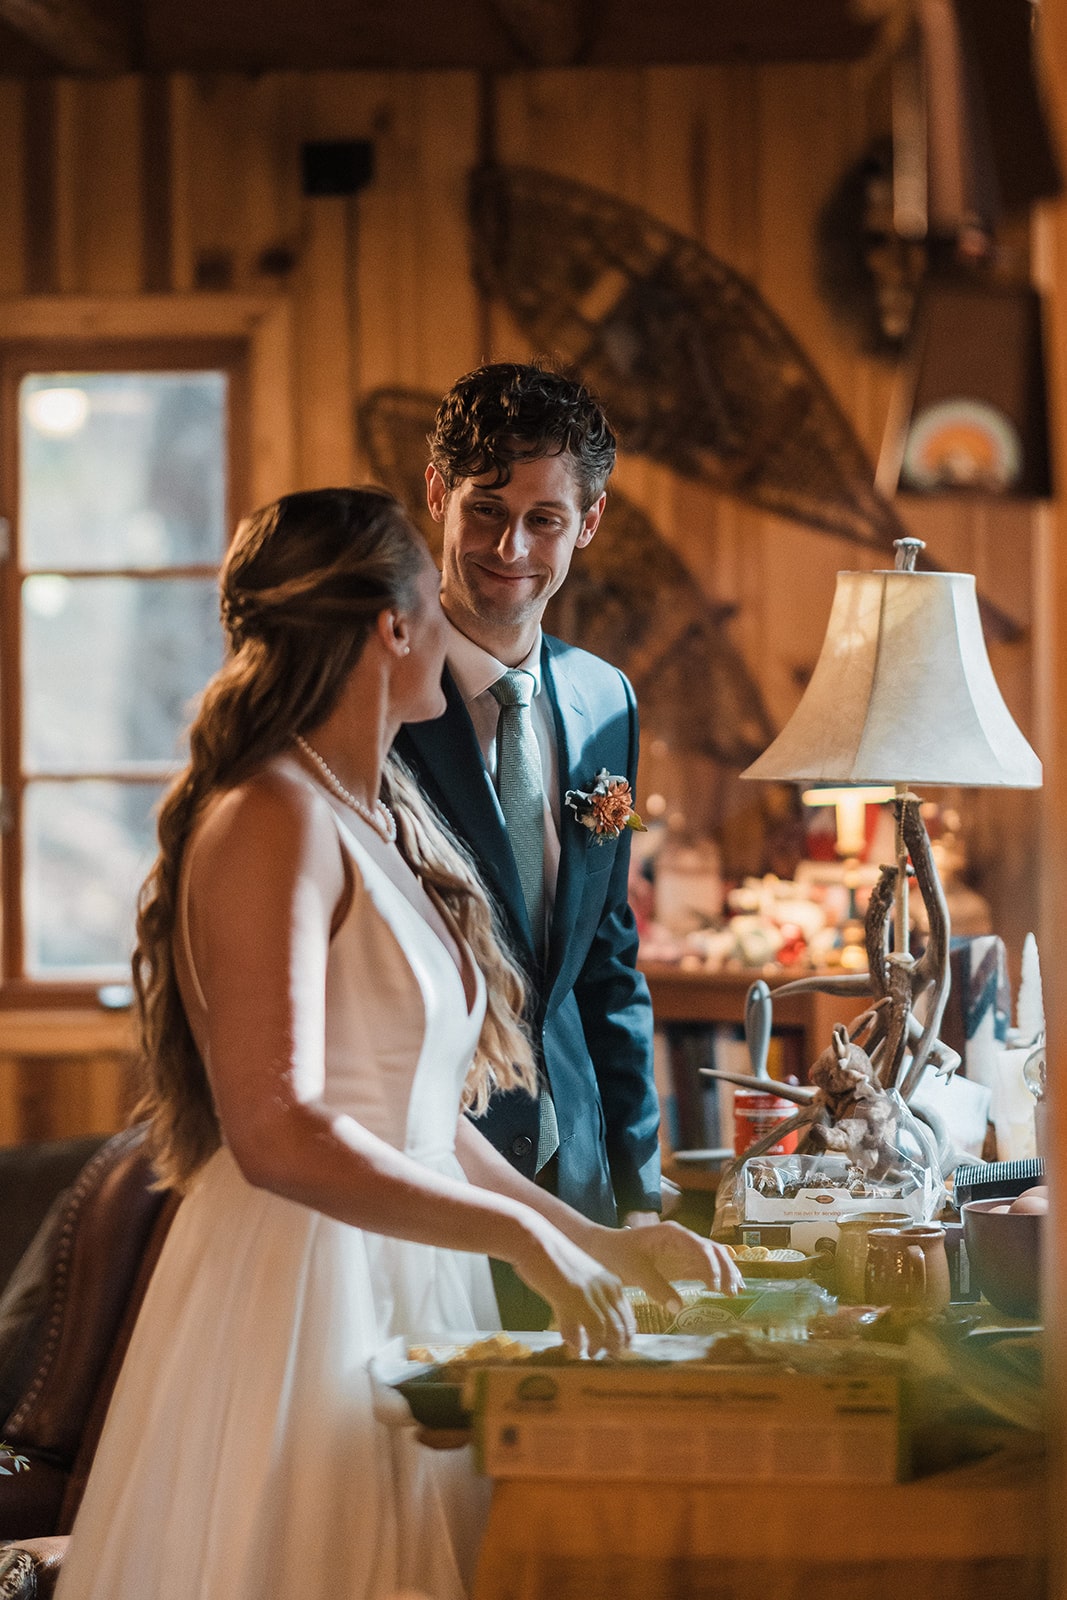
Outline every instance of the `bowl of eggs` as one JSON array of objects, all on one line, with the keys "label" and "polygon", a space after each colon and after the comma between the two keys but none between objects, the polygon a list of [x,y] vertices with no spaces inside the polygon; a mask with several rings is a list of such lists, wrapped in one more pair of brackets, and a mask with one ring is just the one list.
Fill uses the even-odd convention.
[{"label": "bowl of eggs", "polygon": [[1040,1184],[1017,1196],[969,1201],[961,1207],[965,1243],[972,1276],[986,1298],[995,1308],[1014,1317],[1037,1318],[1040,1308],[1040,1271],[1044,1222],[1048,1209],[1048,1188]]}]

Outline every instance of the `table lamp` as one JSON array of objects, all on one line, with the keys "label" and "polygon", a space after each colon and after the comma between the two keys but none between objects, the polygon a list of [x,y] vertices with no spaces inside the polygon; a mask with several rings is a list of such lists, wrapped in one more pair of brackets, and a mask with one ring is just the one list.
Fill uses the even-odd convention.
[{"label": "table lamp", "polygon": [[[882,869],[892,890],[893,938],[871,925],[879,909],[887,916],[888,886],[880,898],[875,890],[867,916],[870,976],[885,981],[886,963],[916,967],[909,953],[908,862],[911,857],[923,896],[939,902],[926,908],[938,930],[937,951],[924,953],[924,981],[933,981],[937,1027],[948,991],[948,915],[913,786],[1034,788],[1041,785],[1042,765],[1014,722],[1000,694],[986,652],[972,574],[914,571],[922,540],[898,539],[895,571],[840,572],[826,636],[814,673],[792,718],[765,752],[741,776],[803,785],[890,786],[896,796],[897,836],[895,871]],[[906,1095],[915,1088],[931,1043],[929,1005],[923,1038],[900,1091]],[[878,1075],[885,1087],[895,1087],[896,1067]],[[944,970],[930,973],[931,962]]]}]

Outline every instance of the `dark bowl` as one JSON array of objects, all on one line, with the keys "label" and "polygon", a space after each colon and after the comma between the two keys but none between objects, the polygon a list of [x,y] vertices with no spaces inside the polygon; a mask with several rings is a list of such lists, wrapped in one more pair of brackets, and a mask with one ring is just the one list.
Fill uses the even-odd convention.
[{"label": "dark bowl", "polygon": [[999,1310],[1015,1317],[1035,1319],[1040,1315],[1040,1271],[1044,1215],[1039,1213],[996,1211],[995,1207],[1010,1203],[1010,1196],[965,1202],[961,1209],[965,1241],[971,1274],[987,1300]]}]

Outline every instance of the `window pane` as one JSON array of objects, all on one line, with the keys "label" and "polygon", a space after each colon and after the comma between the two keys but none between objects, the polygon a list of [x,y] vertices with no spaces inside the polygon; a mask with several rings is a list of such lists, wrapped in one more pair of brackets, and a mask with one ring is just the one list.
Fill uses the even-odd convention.
[{"label": "window pane", "polygon": [[30,773],[108,769],[119,762],[180,761],[180,734],[190,719],[190,703],[222,661],[223,649],[215,581],[183,579],[72,578],[41,573],[23,581],[24,767]]},{"label": "window pane", "polygon": [[20,385],[20,549],[23,568],[99,569],[218,563],[226,541],[227,376],[221,372],[99,372],[31,374]]},{"label": "window pane", "polygon": [[25,833],[24,906],[27,975],[37,977],[87,969],[116,969],[126,974],[133,946],[136,894],[156,854],[154,810],[162,791],[158,785],[74,782],[29,784],[25,797]]}]

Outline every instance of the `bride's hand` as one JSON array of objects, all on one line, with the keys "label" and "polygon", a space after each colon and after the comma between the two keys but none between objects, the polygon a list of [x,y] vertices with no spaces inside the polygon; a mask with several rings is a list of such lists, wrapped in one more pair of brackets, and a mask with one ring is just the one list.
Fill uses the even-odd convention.
[{"label": "bride's hand", "polygon": [[627,1284],[642,1288],[655,1301],[681,1308],[671,1280],[699,1280],[715,1291],[736,1295],[744,1286],[744,1281],[733,1259],[722,1245],[703,1238],[675,1222],[662,1222],[655,1225],[631,1229],[600,1229],[595,1247],[598,1257]]},{"label": "bride's hand", "polygon": [[615,1356],[628,1347],[636,1329],[636,1319],[619,1277],[602,1262],[594,1258],[550,1224],[545,1222],[531,1231],[521,1257],[511,1263],[524,1281],[550,1304],[563,1341],[579,1355],[595,1355],[602,1349]]}]

